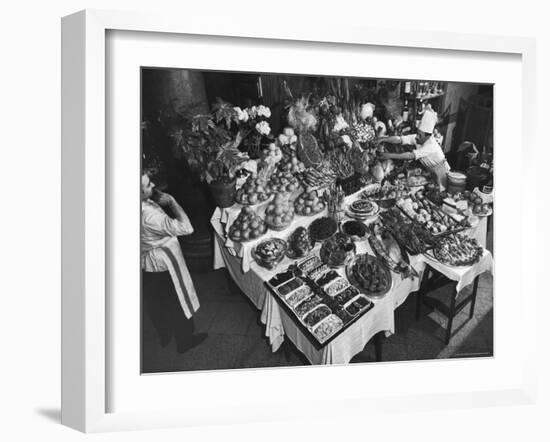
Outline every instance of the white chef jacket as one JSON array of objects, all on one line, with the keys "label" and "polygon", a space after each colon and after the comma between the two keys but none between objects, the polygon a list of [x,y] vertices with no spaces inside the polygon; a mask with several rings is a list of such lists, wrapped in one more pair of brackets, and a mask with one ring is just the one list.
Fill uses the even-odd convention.
[{"label": "white chef jacket", "polygon": [[[418,160],[425,166],[430,169],[432,169],[442,164],[446,164],[446,159],[442,149],[433,136],[431,136],[421,146],[416,148],[413,152],[416,160]],[[414,134],[401,136],[401,143],[407,145],[416,145],[416,135]],[[446,168],[450,169],[447,164]]]},{"label": "white chef jacket", "polygon": [[193,282],[185,262],[177,236],[186,235],[193,233],[193,228],[189,222],[183,222],[168,216],[156,202],[149,199],[142,202],[141,212],[142,216],[141,243],[141,265],[143,270],[147,272],[157,272],[168,271],[171,277],[182,308],[187,318],[191,318],[200,306]]}]

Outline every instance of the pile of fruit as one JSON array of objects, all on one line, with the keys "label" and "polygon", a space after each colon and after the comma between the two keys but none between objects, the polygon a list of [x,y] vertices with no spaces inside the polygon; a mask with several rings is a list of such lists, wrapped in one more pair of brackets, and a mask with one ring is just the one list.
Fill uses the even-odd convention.
[{"label": "pile of fruit", "polygon": [[267,185],[269,192],[274,193],[284,193],[288,192],[290,193],[295,191],[300,187],[299,183],[297,179],[292,172],[288,171],[283,171],[279,170],[271,177]]},{"label": "pile of fruit", "polygon": [[244,206],[237,217],[229,229],[229,236],[231,240],[238,242],[245,242],[259,237],[267,231],[267,227],[265,223],[255,212],[251,207]]},{"label": "pile of fruit", "polygon": [[269,199],[271,193],[264,178],[257,175],[250,175],[241,188],[237,190],[235,198],[236,202],[243,205],[254,205],[265,202]]},{"label": "pile of fruit", "polygon": [[319,196],[316,190],[310,190],[304,192],[295,200],[294,204],[295,210],[298,215],[307,216],[313,215],[319,213],[325,209],[325,203],[322,197]]},{"label": "pile of fruit", "polygon": [[279,170],[289,172],[295,175],[304,172],[305,168],[304,163],[299,160],[296,155],[295,151],[288,151],[283,154],[283,159],[279,162],[278,166]]},{"label": "pile of fruit", "polygon": [[301,176],[301,180],[305,187],[318,188],[326,187],[332,183],[336,180],[337,176],[335,172],[328,163],[324,162],[319,167],[315,168],[308,168]]},{"label": "pile of fruit", "polygon": [[280,161],[282,158],[282,152],[280,148],[274,143],[270,143],[268,147],[263,149],[262,152],[262,158],[267,161],[276,162]]},{"label": "pile of fruit", "polygon": [[478,262],[483,254],[483,249],[475,239],[467,237],[463,235],[450,235],[439,240],[439,246],[433,250],[434,257],[440,262],[447,265],[456,266],[468,266]]},{"label": "pile of fruit", "polygon": [[274,200],[269,204],[265,213],[265,220],[267,225],[274,230],[282,230],[290,225],[294,217],[294,206],[290,201],[287,194],[280,194],[282,193],[276,195]]},{"label": "pile of fruit", "polygon": [[293,258],[297,258],[305,256],[312,248],[312,243],[309,234],[308,230],[304,227],[298,227],[290,236],[288,240],[288,249],[287,254]]}]

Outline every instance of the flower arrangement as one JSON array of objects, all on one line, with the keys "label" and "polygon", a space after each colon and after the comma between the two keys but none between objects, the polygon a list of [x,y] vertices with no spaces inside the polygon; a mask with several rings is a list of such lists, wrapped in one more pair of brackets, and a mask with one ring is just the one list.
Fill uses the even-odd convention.
[{"label": "flower arrangement", "polygon": [[271,116],[271,111],[268,106],[260,105],[250,107],[243,110],[238,107],[234,108],[237,115],[236,125],[242,141],[242,146],[251,158],[257,158],[260,154],[261,146],[271,144],[274,140],[268,120]]}]

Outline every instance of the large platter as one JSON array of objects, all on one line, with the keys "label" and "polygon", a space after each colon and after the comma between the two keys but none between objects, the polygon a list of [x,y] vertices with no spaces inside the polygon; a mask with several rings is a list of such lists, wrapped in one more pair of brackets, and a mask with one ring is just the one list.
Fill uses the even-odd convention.
[{"label": "large platter", "polygon": [[[376,298],[380,298],[387,294],[391,289],[393,280],[392,279],[391,273],[387,266],[379,259],[368,254],[362,254],[356,256],[346,267],[346,275],[351,284],[357,288],[361,292],[370,297]],[[353,271],[355,265],[364,261],[369,262],[378,266],[385,280],[385,285],[384,289],[374,292],[369,291],[356,277]]]}]

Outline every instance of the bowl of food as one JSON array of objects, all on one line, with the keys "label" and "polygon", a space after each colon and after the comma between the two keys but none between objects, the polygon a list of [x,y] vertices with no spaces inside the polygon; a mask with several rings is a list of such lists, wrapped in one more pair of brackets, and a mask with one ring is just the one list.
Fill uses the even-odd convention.
[{"label": "bowl of food", "polygon": [[259,243],[252,252],[252,255],[255,261],[261,266],[268,269],[272,269],[276,267],[284,257],[287,250],[287,242],[279,238],[270,238]]},{"label": "bowl of food", "polygon": [[310,237],[313,242],[326,240],[336,233],[338,227],[336,222],[333,218],[329,217],[322,217],[316,219],[310,224],[309,229]]},{"label": "bowl of food", "polygon": [[355,244],[349,235],[337,231],[332,237],[325,241],[321,247],[320,254],[321,261],[330,267],[335,268],[342,267],[348,264],[354,258],[356,250]]},{"label": "bowl of food", "polygon": [[350,219],[352,220],[345,220],[341,222],[340,227],[340,231],[345,234],[349,236],[352,240],[357,241],[361,241],[366,239],[368,235],[368,231],[366,225],[362,222],[358,220]]}]

